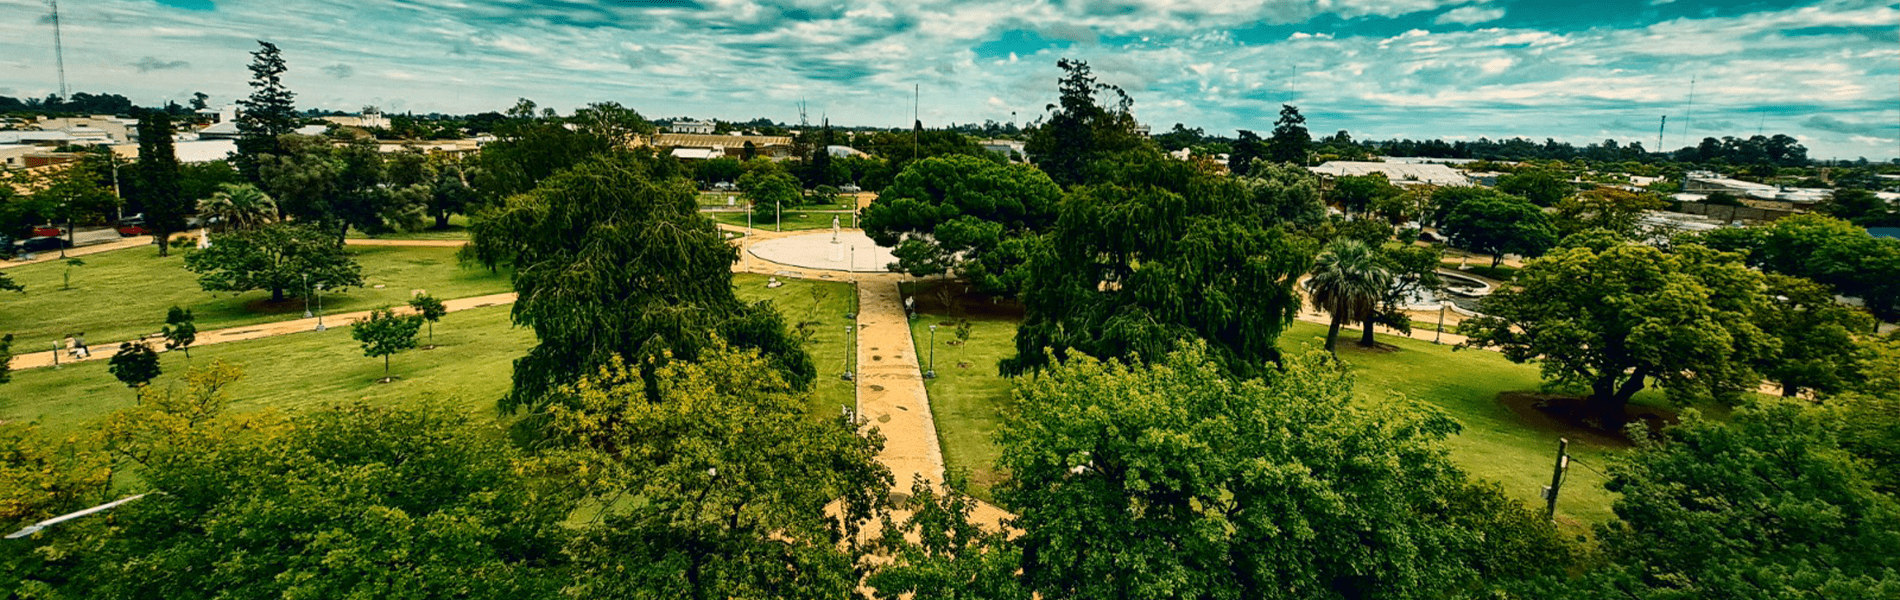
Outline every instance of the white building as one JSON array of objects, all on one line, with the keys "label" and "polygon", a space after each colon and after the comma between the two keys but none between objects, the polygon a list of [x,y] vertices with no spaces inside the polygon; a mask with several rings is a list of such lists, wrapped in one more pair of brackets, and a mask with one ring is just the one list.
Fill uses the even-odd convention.
[{"label": "white building", "polygon": [[1422,164],[1387,162],[1329,161],[1319,166],[1307,168],[1312,172],[1327,177],[1360,176],[1381,172],[1393,184],[1403,186],[1425,185],[1448,186],[1468,186],[1472,183],[1464,174],[1443,164]]},{"label": "white building", "polygon": [[671,123],[667,128],[670,133],[705,135],[713,135],[715,128],[715,123],[704,121],[680,121]]}]

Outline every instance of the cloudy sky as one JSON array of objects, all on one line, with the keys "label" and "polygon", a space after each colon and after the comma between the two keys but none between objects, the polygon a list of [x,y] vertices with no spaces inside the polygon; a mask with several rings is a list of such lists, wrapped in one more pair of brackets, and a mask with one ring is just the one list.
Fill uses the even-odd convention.
[{"label": "cloudy sky", "polygon": [[[1130,91],[1139,117],[1160,132],[1179,122],[1217,132],[1269,128],[1281,102],[1298,104],[1318,134],[1347,129],[1358,139],[1549,137],[1584,143],[1610,138],[1656,147],[1659,118],[1668,115],[1667,148],[1706,136],[1788,133],[1802,140],[1815,157],[1900,157],[1900,6],[1891,0],[1316,0],[865,0],[66,0],[61,6],[68,78],[74,91],[115,92],[149,104],[206,91],[223,104],[246,92],[248,53],[261,38],[283,47],[300,106],[455,112],[501,110],[521,96],[564,111],[591,100],[615,100],[653,117],[685,116],[796,121],[801,99],[812,116],[855,125],[906,126],[913,87],[920,85],[924,123],[1032,120],[1053,100],[1058,57],[1087,59],[1102,79]],[[58,88],[45,1],[0,0],[0,95],[41,97]]]}]

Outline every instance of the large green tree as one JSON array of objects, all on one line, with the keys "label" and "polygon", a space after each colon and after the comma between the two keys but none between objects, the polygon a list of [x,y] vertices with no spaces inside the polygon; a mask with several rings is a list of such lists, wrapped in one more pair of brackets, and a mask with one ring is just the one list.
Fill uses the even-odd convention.
[{"label": "large green tree", "polygon": [[1401,189],[1391,184],[1383,173],[1373,173],[1367,175],[1339,177],[1333,181],[1332,190],[1329,199],[1340,206],[1344,212],[1351,214],[1363,214],[1368,212],[1375,206],[1383,203],[1386,198],[1403,193]]},{"label": "large green tree", "polygon": [[185,258],[185,268],[200,274],[199,285],[206,291],[240,293],[253,290],[269,290],[272,302],[283,302],[287,290],[303,294],[318,286],[333,290],[363,286],[361,268],[348,254],[337,236],[309,225],[278,223],[251,230],[235,232],[218,237],[209,248],[191,252]]},{"label": "large green tree", "polygon": [[172,234],[186,230],[186,220],[193,202],[184,196],[180,170],[172,139],[173,131],[169,115],[162,111],[148,111],[140,115],[138,126],[139,136],[139,161],[137,167],[137,200],[144,213],[145,227],[157,244],[160,256],[167,256],[169,251],[168,241]]},{"label": "large green tree", "polygon": [[1856,377],[1854,363],[1861,348],[1856,336],[1872,333],[1875,324],[1869,315],[1859,309],[1841,304],[1825,286],[1805,279],[1770,273],[1766,278],[1765,303],[1755,322],[1766,332],[1778,339],[1781,352],[1764,358],[1757,368],[1768,379],[1781,384],[1783,395],[1791,397],[1805,389],[1821,393],[1833,393],[1847,389]]},{"label": "large green tree", "polygon": [[252,74],[250,85],[253,89],[249,97],[238,100],[240,111],[237,117],[237,128],[240,135],[236,142],[237,148],[233,161],[242,175],[254,184],[263,182],[259,169],[261,157],[280,153],[279,137],[295,131],[300,123],[294,105],[295,94],[284,85],[282,77],[288,69],[280,50],[275,44],[259,40],[259,49],[251,53],[253,59],[248,68]]},{"label": "large green tree", "polygon": [[1294,105],[1282,105],[1279,117],[1271,136],[1267,142],[1267,159],[1280,163],[1286,163],[1304,167],[1307,163],[1309,149],[1312,137],[1305,126],[1306,120]]},{"label": "large green tree", "polygon": [[1498,266],[1506,254],[1516,254],[1529,258],[1542,254],[1558,242],[1548,217],[1536,206],[1524,200],[1501,194],[1487,194],[1460,203],[1445,216],[1439,227],[1453,247],[1489,254],[1492,258],[1492,267]]},{"label": "large green tree", "polygon": [[1620,189],[1604,187],[1595,189],[1560,199],[1555,205],[1555,213],[1550,222],[1559,238],[1594,229],[1606,230],[1629,239],[1638,239],[1645,212],[1662,210],[1666,205],[1658,194],[1632,192]]},{"label": "large green tree", "polygon": [[1137,156],[1103,171],[1117,179],[1071,189],[1061,202],[1057,223],[1043,249],[1032,256],[1022,298],[1027,313],[1016,338],[1017,354],[1002,363],[1005,373],[1021,373],[1046,366],[1074,351],[1109,358],[1159,358],[1180,340],[1209,339],[1213,354],[1238,373],[1253,373],[1278,357],[1278,336],[1300,308],[1295,282],[1311,265],[1314,248],[1263,215],[1255,200],[1263,192],[1241,180],[1208,174],[1185,162]]},{"label": "large green tree", "polygon": [[1349,238],[1337,238],[1327,244],[1317,256],[1307,287],[1315,306],[1332,315],[1325,346],[1327,352],[1334,352],[1342,324],[1363,321],[1369,323],[1373,321],[1380,302],[1392,285],[1392,276],[1376,250],[1361,240]]},{"label": "large green tree", "polygon": [[812,419],[801,392],[771,357],[713,342],[693,363],[674,361],[656,370],[657,394],[645,394],[641,368],[615,359],[558,393],[565,399],[550,406],[551,465],[571,474],[564,480],[601,506],[599,515],[578,527],[576,542],[568,551],[578,565],[568,591],[577,598],[850,598],[868,570],[866,533],[860,528],[880,517],[892,482],[889,472],[875,460],[882,441],[875,433],[860,435],[852,426],[833,419]]},{"label": "large green tree", "polygon": [[1530,597],[1677,600],[1714,598],[1867,599],[1900,597],[1900,502],[1870,487],[1864,467],[1840,448],[1841,423],[1822,411],[1779,401],[1738,409],[1726,424],[1692,414],[1611,466],[1608,488],[1618,494],[1613,506],[1618,519],[1596,528],[1605,559],[1572,581],[1560,581]]},{"label": "large green tree", "polygon": [[1497,189],[1502,192],[1523,198],[1540,207],[1554,206],[1574,193],[1575,187],[1568,182],[1562,180],[1557,173],[1544,169],[1527,169],[1519,172],[1500,176],[1497,183]]},{"label": "large green tree", "polygon": [[513,322],[534,330],[539,343],[515,364],[514,390],[500,403],[504,409],[542,408],[551,390],[595,371],[617,355],[650,377],[668,359],[695,361],[714,332],[740,348],[758,348],[791,381],[802,386],[812,382],[816,367],[770,305],[741,303],[734,294],[730,270],[738,251],[723,240],[710,221],[697,213],[696,193],[689,179],[656,176],[647,159],[604,155],[549,179],[532,192],[512,197],[500,209],[474,223],[469,254],[489,266],[512,265],[518,298],[513,307]]},{"label": "large green tree", "polygon": [[1038,168],[1019,164],[1000,164],[968,156],[945,156],[913,163],[864,210],[863,229],[878,245],[896,248],[901,269],[917,277],[955,270],[983,293],[1013,296],[1020,290],[1032,240],[1024,240],[1053,227],[1061,189]]},{"label": "large green tree", "polygon": [[214,232],[221,233],[259,229],[276,220],[278,212],[275,201],[261,190],[251,184],[224,184],[214,194],[199,201],[197,206],[200,218],[204,219],[206,227]]},{"label": "large green tree", "polygon": [[1056,62],[1065,74],[1058,82],[1058,101],[1046,107],[1050,114],[1047,121],[1032,131],[1025,145],[1026,154],[1054,180],[1065,187],[1090,182],[1089,164],[1104,156],[1142,147],[1148,143],[1136,131],[1137,123],[1131,110],[1132,101],[1122,89],[1114,85],[1098,82],[1087,61],[1065,59]]},{"label": "large green tree", "polygon": [[573,118],[562,118],[552,109],[541,109],[532,101],[524,98],[505,113],[505,118],[494,128],[497,140],[484,146],[471,168],[470,183],[486,203],[498,205],[507,197],[534,189],[542,180],[595,156],[622,150],[633,136],[653,132],[652,126],[636,112],[612,103],[596,103],[575,112]]},{"label": "large green tree", "polygon": [[1483,301],[1480,315],[1459,325],[1469,347],[1498,347],[1514,363],[1536,361],[1544,378],[1553,384],[1590,390],[1589,405],[1594,418],[1606,429],[1620,430],[1629,399],[1653,381],[1678,402],[1708,396],[1729,400],[1760,385],[1761,377],[1752,367],[1776,353],[1776,341],[1755,323],[1765,306],[1763,277],[1742,264],[1739,256],[1692,244],[1678,245],[1673,252],[1617,240],[1607,233],[1572,237],[1567,246],[1529,263],[1518,274],[1515,286],[1498,290]]},{"label": "large green tree", "polygon": [[1863,228],[1842,220],[1815,214],[1804,214],[1781,219],[1766,225],[1737,229],[1721,229],[1694,236],[1700,243],[1731,251],[1745,251],[1750,265],[1772,272],[1810,279],[1829,286],[1842,295],[1860,298],[1873,315],[1886,320],[1900,319],[1900,240],[1872,236]]},{"label": "large green tree", "polygon": [[1013,475],[999,492],[999,501],[1015,510],[1023,582],[1043,598],[1440,598],[1471,592],[1514,577],[1561,568],[1564,553],[1553,528],[1490,485],[1473,484],[1452,463],[1443,442],[1460,427],[1444,415],[1401,401],[1370,403],[1355,396],[1351,377],[1320,352],[1292,356],[1262,379],[1233,379],[1202,346],[1191,346],[1148,368],[1082,357],[1018,383],[1019,413],[1000,431],[1001,466]]}]

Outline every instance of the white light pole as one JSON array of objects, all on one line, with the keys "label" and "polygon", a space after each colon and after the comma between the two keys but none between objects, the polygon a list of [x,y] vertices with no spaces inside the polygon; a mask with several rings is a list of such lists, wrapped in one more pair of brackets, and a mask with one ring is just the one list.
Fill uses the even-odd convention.
[{"label": "white light pole", "polygon": [[844,371],[841,378],[846,381],[852,381],[855,377],[852,366],[852,362],[851,358],[855,344],[851,337],[854,327],[848,324],[845,328],[847,348],[845,355]]},{"label": "white light pole", "polygon": [[929,367],[923,375],[924,379],[933,379],[937,376],[934,371],[934,357],[935,349],[934,334],[938,326],[934,324],[928,326],[930,333],[929,342],[931,347],[931,351],[929,357]]},{"label": "white light pole", "polygon": [[323,310],[321,304],[321,294],[324,284],[320,282],[315,285],[317,306],[316,311],[317,324],[315,330],[320,332],[325,330],[326,328],[323,322]]},{"label": "white light pole", "polygon": [[311,289],[309,281],[308,273],[302,273],[303,282],[306,288],[305,294],[303,294],[303,299],[305,306],[303,317],[307,319],[312,317],[310,301]]},{"label": "white light pole", "polygon": [[34,534],[46,528],[59,523],[109,510],[123,504],[145,497],[150,494],[137,494],[123,499],[52,518],[29,525],[16,532],[6,535],[4,539],[20,539]]}]

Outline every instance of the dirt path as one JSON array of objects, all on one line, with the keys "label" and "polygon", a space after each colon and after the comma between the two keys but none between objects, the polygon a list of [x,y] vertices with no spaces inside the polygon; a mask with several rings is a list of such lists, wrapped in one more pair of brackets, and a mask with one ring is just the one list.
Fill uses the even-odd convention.
[{"label": "dirt path", "polygon": [[[66,258],[71,258],[106,252],[154,245],[151,236],[137,236],[113,241],[107,243],[82,246],[65,249]],[[9,261],[0,264],[0,270],[15,267],[62,260],[58,250],[34,253],[34,259]],[[197,232],[175,234],[174,238],[189,235],[195,239]]]}]

